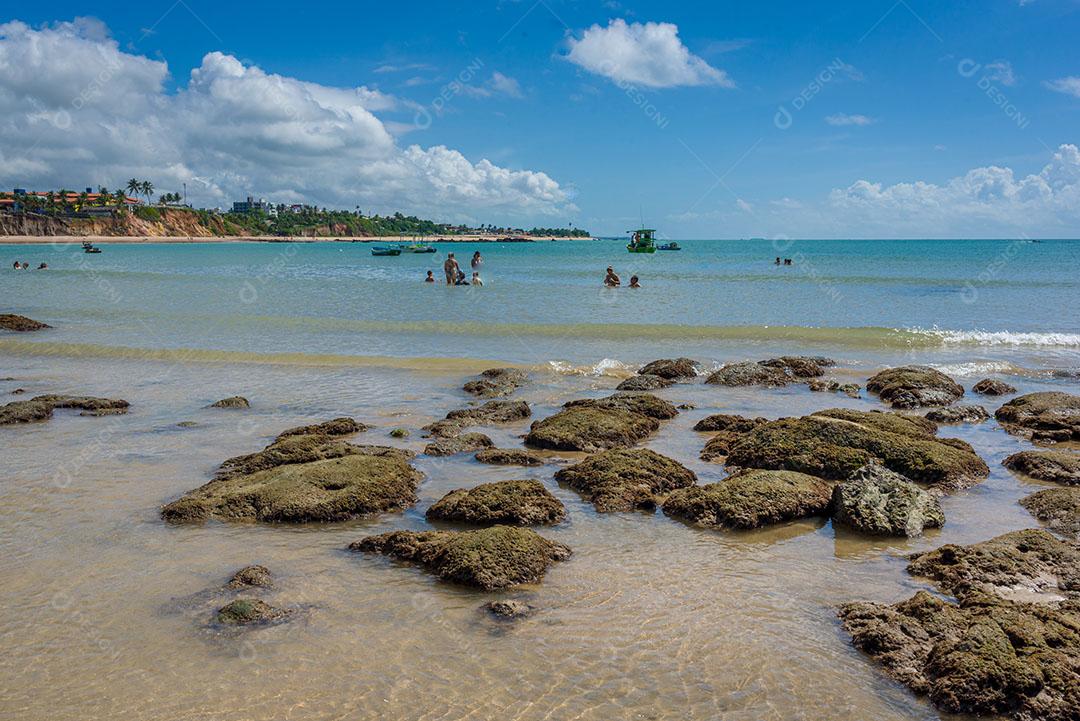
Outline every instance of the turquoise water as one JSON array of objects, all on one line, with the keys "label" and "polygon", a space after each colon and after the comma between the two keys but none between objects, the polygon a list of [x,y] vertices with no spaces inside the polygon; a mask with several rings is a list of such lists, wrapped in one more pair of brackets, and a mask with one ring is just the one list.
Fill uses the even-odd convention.
[{"label": "turquoise water", "polygon": [[[93,344],[97,354],[119,354],[131,349],[179,349],[246,354],[301,354],[314,357],[478,358],[527,363],[555,361],[589,365],[607,358],[633,364],[675,350],[721,361],[758,352],[829,348],[845,357],[876,359],[907,350],[1008,359],[1026,365],[1075,368],[1080,350],[1080,241],[886,241],[683,241],[683,251],[631,256],[620,241],[545,242],[520,244],[441,244],[437,254],[372,257],[366,243],[105,244],[101,255],[86,255],[76,246],[1,246],[0,286],[6,310],[50,322],[57,331],[18,343]],[[441,263],[449,251],[465,262],[476,248],[484,254],[483,289],[422,283],[429,268],[441,279]],[[605,266],[613,265],[626,284],[633,273],[641,277],[641,290],[602,288]],[[15,259],[50,264],[47,272],[9,270]],[[792,267],[773,265],[776,255],[794,258]]]}]

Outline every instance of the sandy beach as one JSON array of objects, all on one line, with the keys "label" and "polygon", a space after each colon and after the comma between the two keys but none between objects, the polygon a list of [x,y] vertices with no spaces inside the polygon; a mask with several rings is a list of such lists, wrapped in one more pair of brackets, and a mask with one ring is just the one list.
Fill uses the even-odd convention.
[{"label": "sandy beach", "polygon": [[[506,241],[506,236],[474,235],[456,235],[452,236],[424,237],[381,236],[377,237],[319,237],[315,238],[300,236],[214,236],[208,237],[184,236],[0,236],[0,244],[25,245],[63,245],[90,242],[96,244],[128,244],[241,243],[326,242],[389,243],[473,243],[524,242],[519,240]],[[527,242],[573,241],[594,240],[590,238],[544,236],[527,237]]]}]

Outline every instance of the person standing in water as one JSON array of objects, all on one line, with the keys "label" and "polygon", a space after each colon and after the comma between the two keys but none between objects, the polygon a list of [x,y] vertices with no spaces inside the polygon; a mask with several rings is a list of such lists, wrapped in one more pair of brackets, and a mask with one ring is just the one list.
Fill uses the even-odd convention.
[{"label": "person standing in water", "polygon": [[471,259],[471,267],[473,271],[477,271],[483,264],[483,259],[481,255],[480,251],[475,251]]},{"label": "person standing in water", "polygon": [[446,282],[447,285],[454,285],[456,281],[460,269],[453,253],[448,253],[447,257],[444,263],[444,270]]},{"label": "person standing in water", "polygon": [[609,266],[607,269],[604,281],[604,285],[608,287],[617,287],[621,285],[621,280],[618,275],[614,272],[613,267]]}]

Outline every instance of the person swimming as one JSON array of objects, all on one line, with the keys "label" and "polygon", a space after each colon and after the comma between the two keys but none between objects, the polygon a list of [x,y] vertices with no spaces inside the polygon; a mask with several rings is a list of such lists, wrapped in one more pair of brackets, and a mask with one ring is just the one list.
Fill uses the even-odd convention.
[{"label": "person swimming", "polygon": [[471,280],[471,284],[475,286],[483,286],[483,283],[479,275],[478,271],[473,271]]},{"label": "person swimming", "polygon": [[641,288],[641,285],[639,283],[639,279],[637,275],[633,275],[630,279],[630,283],[628,287],[631,288]]},{"label": "person swimming", "polygon": [[604,285],[608,287],[617,287],[621,285],[621,281],[618,275],[614,271],[612,266],[608,266],[604,280]]},{"label": "person swimming", "polygon": [[428,270],[426,276],[424,280],[425,283],[434,283],[435,279],[433,275],[433,271]]},{"label": "person swimming", "polygon": [[777,265],[781,265],[781,258],[776,256],[774,264]]}]

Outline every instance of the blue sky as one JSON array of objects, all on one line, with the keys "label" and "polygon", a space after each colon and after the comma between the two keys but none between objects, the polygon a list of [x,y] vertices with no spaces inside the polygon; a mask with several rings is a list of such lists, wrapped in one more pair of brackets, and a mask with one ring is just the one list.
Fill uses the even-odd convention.
[{"label": "blue sky", "polygon": [[233,4],[175,0],[93,7],[80,3],[20,4],[0,19],[0,70],[5,75],[33,50],[40,54],[35,86],[0,87],[0,108],[12,121],[0,135],[0,188],[17,184],[118,185],[132,174],[153,178],[160,190],[185,181],[195,199],[213,207],[244,194],[480,222],[583,226],[608,235],[634,226],[640,212],[667,237],[1015,237],[1078,237],[1080,161],[1076,154],[1080,108],[1080,4],[1074,0],[999,0],[945,4],[919,0],[837,3],[480,2],[472,3]]}]

